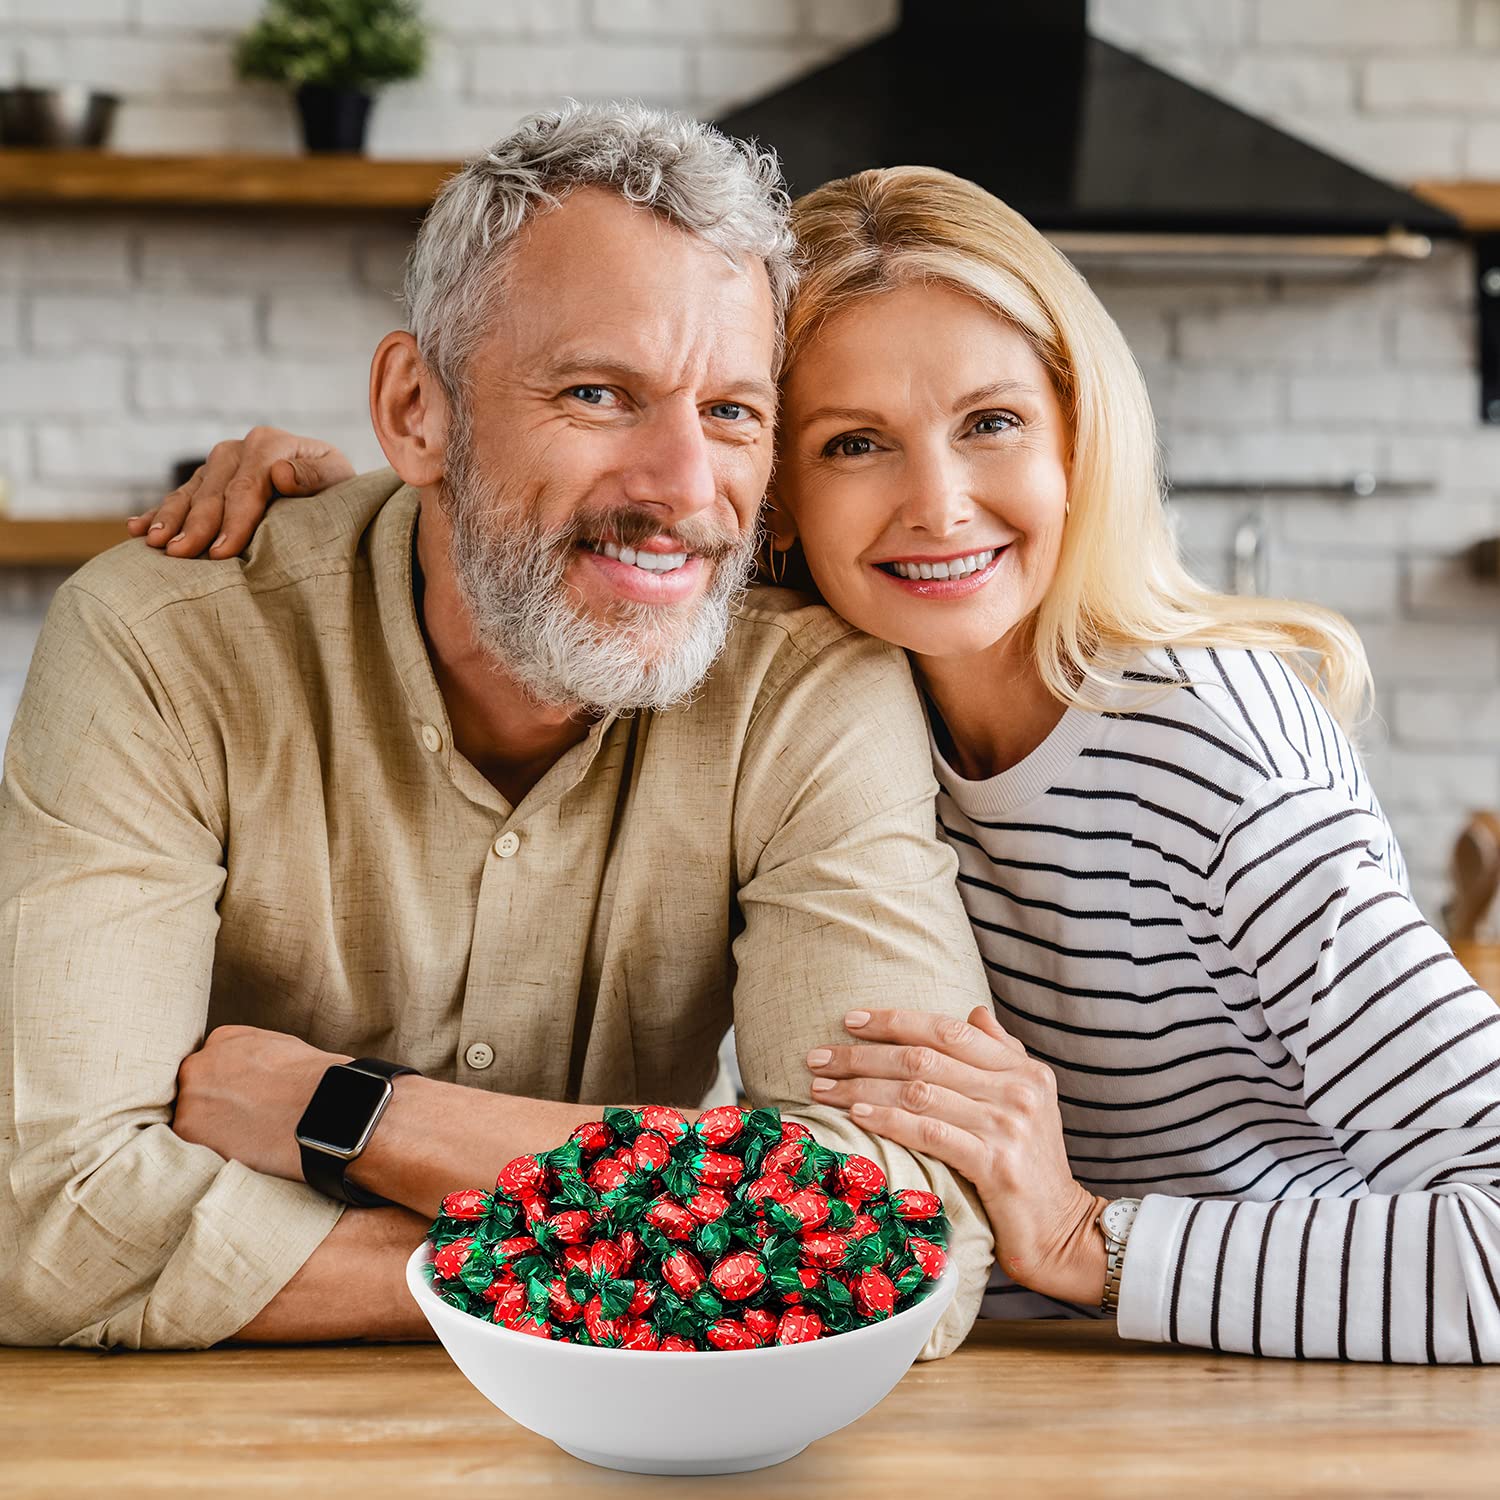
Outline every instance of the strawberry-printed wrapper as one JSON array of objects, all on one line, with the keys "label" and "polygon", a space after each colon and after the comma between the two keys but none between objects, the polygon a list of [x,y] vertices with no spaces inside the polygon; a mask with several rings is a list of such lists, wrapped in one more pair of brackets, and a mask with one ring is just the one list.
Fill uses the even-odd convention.
[{"label": "strawberry-printed wrapper", "polygon": [[642,1352],[730,1352],[825,1338],[889,1318],[922,1300],[946,1266],[947,1221],[937,1196],[912,1189],[890,1191],[883,1170],[867,1157],[842,1154],[820,1145],[807,1128],[770,1110],[714,1109],[693,1124],[677,1109],[605,1110],[603,1119],[578,1126],[557,1149],[514,1158],[500,1169],[493,1192],[463,1188],[447,1195],[429,1234],[434,1256],[425,1273],[438,1296],[452,1307],[531,1337]]}]

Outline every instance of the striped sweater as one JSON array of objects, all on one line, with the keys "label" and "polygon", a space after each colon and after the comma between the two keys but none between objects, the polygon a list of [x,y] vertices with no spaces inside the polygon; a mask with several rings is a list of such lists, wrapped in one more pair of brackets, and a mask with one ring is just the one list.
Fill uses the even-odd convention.
[{"label": "striped sweater", "polygon": [[[1069,1155],[1077,1178],[1094,1193],[1144,1198],[1126,1253],[1118,1326],[1123,1336],[1282,1356],[1433,1362],[1500,1359],[1500,1007],[1478,989],[1410,900],[1400,852],[1352,747],[1312,693],[1270,652],[1196,651],[1154,654],[1141,678],[1183,682],[1113,715],[1070,710],[1042,746],[1015,767],[985,782],[965,781],[937,755],[940,829],[959,854],[961,886],[1003,1025],[1056,1073]],[[1082,1313],[1008,1284],[998,1268],[983,1310],[992,1317]]]}]

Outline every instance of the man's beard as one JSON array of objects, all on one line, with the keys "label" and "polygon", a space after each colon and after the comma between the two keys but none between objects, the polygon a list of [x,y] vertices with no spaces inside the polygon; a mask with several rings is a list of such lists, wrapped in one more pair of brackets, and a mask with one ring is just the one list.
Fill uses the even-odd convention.
[{"label": "man's beard", "polygon": [[[511,501],[499,485],[478,472],[466,434],[459,430],[447,453],[443,502],[452,530],[451,556],[458,588],[478,643],[537,705],[580,708],[596,716],[665,709],[688,702],[723,649],[735,607],[753,572],[757,535],[731,536],[695,518],[668,528],[637,506],[577,512],[563,528],[546,530],[524,504]],[[581,600],[564,579],[582,538],[606,536],[625,546],[658,535],[671,536],[712,570],[707,590],[698,600],[678,606],[617,600],[608,619],[593,619],[576,611]]]}]

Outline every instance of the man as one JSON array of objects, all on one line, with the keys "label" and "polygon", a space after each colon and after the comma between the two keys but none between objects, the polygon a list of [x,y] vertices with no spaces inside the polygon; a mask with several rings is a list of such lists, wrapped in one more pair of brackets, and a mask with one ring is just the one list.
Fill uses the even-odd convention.
[{"label": "man", "polygon": [[[839,1037],[847,1008],[899,1005],[963,1016],[987,994],[934,823],[925,730],[903,660],[822,611],[773,594],[740,600],[771,462],[777,325],[793,279],[775,163],[692,123],[633,108],[569,108],[528,122],[448,185],[420,231],[407,286],[413,332],[387,335],[371,364],[371,417],[393,471],[344,483],[316,506],[276,508],[246,559],[184,568],[132,544],[88,565],[57,596],[33,662],[0,786],[0,980],[7,1068],[0,1072],[0,1340],[192,1348],[233,1336],[262,1341],[424,1335],[400,1272],[445,1191],[488,1182],[509,1156],[551,1146],[608,1102],[691,1102],[701,1097],[731,1018],[748,1094],[811,1124],[826,1142],[881,1159],[896,1185],[931,1185],[947,1200],[962,1288],[927,1353],[951,1350],[972,1321],[989,1267],[991,1239],[972,1194],[940,1167],[855,1131],[840,1111],[809,1106],[804,1053]],[[300,1148],[295,1130],[311,1099],[330,1119]]]}]

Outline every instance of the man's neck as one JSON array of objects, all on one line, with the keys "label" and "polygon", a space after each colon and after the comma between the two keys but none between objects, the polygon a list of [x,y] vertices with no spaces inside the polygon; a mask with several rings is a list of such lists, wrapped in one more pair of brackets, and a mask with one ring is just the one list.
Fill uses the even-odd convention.
[{"label": "man's neck", "polygon": [[435,496],[424,494],[418,520],[416,560],[421,576],[419,619],[438,687],[448,711],[455,747],[515,807],[566,751],[586,738],[593,720],[575,710],[538,706],[476,641],[470,617],[459,593],[450,559],[451,528]]}]

